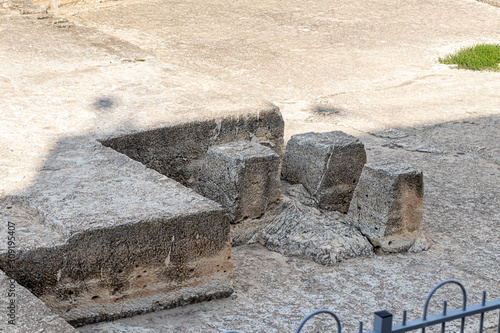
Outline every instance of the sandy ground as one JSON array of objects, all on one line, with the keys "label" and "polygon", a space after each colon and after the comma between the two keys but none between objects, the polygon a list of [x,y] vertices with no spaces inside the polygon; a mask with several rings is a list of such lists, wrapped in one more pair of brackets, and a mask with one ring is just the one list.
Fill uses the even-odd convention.
[{"label": "sandy ground", "polygon": [[[464,46],[485,42],[500,43],[500,8],[472,0],[272,1],[156,1],[122,0],[60,8],[54,15],[68,19],[74,25],[57,25],[53,20],[24,16],[0,8],[0,196],[22,193],[34,179],[60,138],[141,130],[183,120],[225,114],[266,101],[279,105],[286,122],[286,138],[300,132],[342,130],[360,137],[368,148],[369,160],[393,159],[411,162],[424,170],[426,189],[424,228],[433,246],[425,253],[360,258],[327,268],[301,258],[287,258],[255,245],[234,248],[236,294],[231,298],[81,328],[81,332],[217,332],[231,328],[249,332],[280,332],[293,330],[308,312],[325,307],[339,313],[348,331],[354,331],[359,319],[370,329],[372,312],[385,309],[398,314],[403,306],[414,317],[420,314],[427,292],[439,281],[450,278],[461,280],[470,292],[470,303],[478,301],[482,289],[488,290],[492,297],[500,298],[499,174],[500,72],[475,72],[457,70],[438,63],[437,59]],[[491,328],[497,319],[493,316],[487,320]]]}]

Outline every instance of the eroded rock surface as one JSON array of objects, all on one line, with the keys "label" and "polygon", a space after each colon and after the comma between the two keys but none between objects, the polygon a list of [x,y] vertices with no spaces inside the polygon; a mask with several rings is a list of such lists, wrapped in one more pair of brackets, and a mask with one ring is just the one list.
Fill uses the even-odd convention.
[{"label": "eroded rock surface", "polygon": [[362,256],[368,256],[373,254],[373,247],[367,239],[354,227],[347,222],[345,215],[334,211],[325,211],[303,204],[309,200],[313,200],[302,185],[292,185],[282,182],[284,194],[282,202],[260,219],[248,221],[232,228],[232,241],[233,245],[258,242],[264,245],[270,250],[290,256],[308,257],[319,263],[326,265],[333,265],[347,259]]}]

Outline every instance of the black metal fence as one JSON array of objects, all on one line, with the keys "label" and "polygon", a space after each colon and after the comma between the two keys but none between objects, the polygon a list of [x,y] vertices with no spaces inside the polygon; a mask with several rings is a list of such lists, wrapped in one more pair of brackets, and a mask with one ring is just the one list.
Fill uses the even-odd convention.
[{"label": "black metal fence", "polygon": [[[464,332],[466,318],[480,314],[478,332],[483,333],[484,327],[484,317],[486,313],[500,308],[500,298],[490,301],[486,301],[486,292],[483,291],[481,303],[470,306],[467,306],[467,294],[465,288],[460,282],[453,280],[447,280],[438,284],[432,289],[427,298],[424,305],[423,316],[415,320],[407,321],[407,312],[403,310],[403,318],[402,323],[393,324],[393,315],[387,311],[379,311],[374,314],[373,330],[364,332],[363,327],[363,322],[360,322],[359,329],[359,333],[400,333],[420,330],[425,333],[427,327],[440,325],[442,333],[446,332],[446,323],[456,320],[460,320],[460,333]],[[438,289],[447,284],[455,284],[460,287],[462,294],[462,306],[461,308],[448,311],[447,306],[447,301],[444,300],[442,313],[428,316],[428,308],[431,298]],[[297,328],[296,333],[300,333],[305,324],[312,318],[320,314],[327,314],[333,317],[336,322],[337,332],[342,333],[342,326],[339,317],[333,312],[329,310],[319,310],[310,314],[303,319]],[[500,333],[500,314],[499,312],[497,333]],[[237,331],[227,331],[224,333],[241,333]]]}]

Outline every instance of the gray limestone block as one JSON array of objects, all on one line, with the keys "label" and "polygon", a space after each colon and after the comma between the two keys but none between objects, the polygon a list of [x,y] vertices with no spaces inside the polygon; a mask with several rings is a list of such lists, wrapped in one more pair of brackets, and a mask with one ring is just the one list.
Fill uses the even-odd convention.
[{"label": "gray limestone block", "polygon": [[340,131],[334,131],[325,133],[318,133],[312,132],[292,136],[286,147],[282,168],[282,178],[293,184],[300,183],[315,197],[320,208],[330,210],[336,210],[346,213],[353,193],[361,173],[363,166],[366,162],[366,154],[363,143],[356,138]]},{"label": "gray limestone block", "polygon": [[422,250],[428,247],[422,232],[423,206],[423,199],[424,189],[422,172],[418,169],[406,164],[391,162],[383,162],[365,165],[351,202],[348,214],[349,219],[364,235],[368,237],[374,246],[378,247],[384,252],[397,252],[411,250]]},{"label": "gray limestone block", "polygon": [[197,185],[198,192],[208,198],[219,202],[228,212],[234,223],[250,218],[256,218],[262,215],[270,204],[279,201],[281,195],[280,172],[280,156],[271,149],[256,143],[245,141],[239,141],[209,148],[205,157],[204,162],[200,170]]},{"label": "gray limestone block", "polygon": [[124,317],[230,295],[233,291],[229,216],[219,205],[174,181],[115,151],[87,138],[60,139],[30,187],[17,197],[0,198],[0,234],[7,235],[10,231],[15,239],[15,261],[12,261],[7,237],[0,237],[0,269],[46,304],[54,313],[75,326]]}]

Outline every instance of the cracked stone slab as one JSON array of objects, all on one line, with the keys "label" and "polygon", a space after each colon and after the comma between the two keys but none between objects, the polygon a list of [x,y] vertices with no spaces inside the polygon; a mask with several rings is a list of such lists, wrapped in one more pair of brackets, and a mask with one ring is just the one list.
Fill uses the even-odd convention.
[{"label": "cracked stone slab", "polygon": [[[390,145],[410,151],[438,154],[457,155],[462,155],[471,153],[486,160],[500,165],[500,149],[497,143],[500,141],[500,131],[497,130],[500,125],[500,117],[490,117],[486,118],[473,119],[427,126],[414,129],[404,129],[405,137],[391,137]],[[488,133],[488,136],[479,136],[477,132]]]}]

